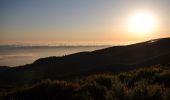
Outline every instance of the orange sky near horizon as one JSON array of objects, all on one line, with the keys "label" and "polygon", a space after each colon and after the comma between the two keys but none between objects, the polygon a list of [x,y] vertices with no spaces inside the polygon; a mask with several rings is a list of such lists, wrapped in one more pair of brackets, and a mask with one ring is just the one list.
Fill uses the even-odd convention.
[{"label": "orange sky near horizon", "polygon": [[[125,44],[139,42],[159,38],[170,37],[170,18],[169,20],[170,12],[170,0],[125,0],[107,0],[109,1],[98,0],[90,1],[92,0],[81,1],[77,0],[61,1],[56,0],[56,1],[51,0],[47,1],[41,0],[16,0],[11,2],[10,0],[2,0],[0,12],[1,12],[0,21],[0,44],[25,43],[34,43],[32,44],[41,43],[67,43],[81,43],[88,44],[92,43],[111,44]],[[139,16],[136,14],[142,12],[147,13]],[[132,25],[129,24],[129,21],[134,23]],[[131,16],[133,20],[129,20]],[[130,27],[131,31],[128,30]],[[134,18],[133,16],[138,16]],[[148,16],[151,15],[152,17]],[[151,20],[154,19],[154,21]]]}]

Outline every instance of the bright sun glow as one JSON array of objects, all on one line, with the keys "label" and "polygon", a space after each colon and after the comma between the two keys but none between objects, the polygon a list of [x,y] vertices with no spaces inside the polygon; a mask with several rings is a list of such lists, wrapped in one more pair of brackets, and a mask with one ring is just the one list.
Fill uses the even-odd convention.
[{"label": "bright sun glow", "polygon": [[130,17],[128,28],[131,34],[132,33],[139,35],[143,35],[145,34],[152,33],[154,31],[156,22],[155,18],[150,14],[146,13],[138,13]]}]

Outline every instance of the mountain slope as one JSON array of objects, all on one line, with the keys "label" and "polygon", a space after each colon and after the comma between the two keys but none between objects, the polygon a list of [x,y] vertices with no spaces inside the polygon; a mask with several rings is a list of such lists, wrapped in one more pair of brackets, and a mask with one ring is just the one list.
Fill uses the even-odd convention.
[{"label": "mountain slope", "polygon": [[0,66],[0,73],[10,68],[11,67],[4,66]]},{"label": "mountain slope", "polygon": [[116,46],[99,50],[98,50],[91,52],[82,52],[69,55],[62,57],[51,57],[39,59],[32,64],[11,68],[7,70],[0,73],[0,84],[3,85],[10,85],[8,84],[16,85],[29,83],[33,83],[44,79],[61,79],[86,74],[100,72],[114,72],[133,69],[138,67],[147,66],[158,64],[169,64],[170,62],[170,38],[162,38],[164,39],[160,39],[152,40],[148,41],[125,46]]},{"label": "mountain slope", "polygon": [[[112,73],[93,74],[91,75],[85,76],[78,78],[75,80],[52,80],[44,80],[35,84],[31,85],[15,87],[8,91],[6,90],[0,92],[0,99],[5,100],[14,100],[12,99],[19,100],[90,100],[88,99],[95,100],[148,100],[170,100],[170,66],[151,66],[153,67],[145,68],[141,68],[125,72],[121,72],[116,74]],[[14,91],[12,92],[9,91]]]}]

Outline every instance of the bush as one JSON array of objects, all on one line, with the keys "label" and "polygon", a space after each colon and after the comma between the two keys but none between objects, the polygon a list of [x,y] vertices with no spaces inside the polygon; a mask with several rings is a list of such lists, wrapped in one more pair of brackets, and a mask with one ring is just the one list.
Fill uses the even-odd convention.
[{"label": "bush", "polygon": [[122,73],[116,74],[100,74],[90,75],[81,79],[76,79],[76,81],[72,80],[68,81],[55,80],[51,81],[52,80],[46,80],[38,83],[34,85],[30,85],[17,89],[19,88],[13,88],[12,87],[11,92],[1,92],[1,97],[0,99],[9,100],[13,99],[14,100],[58,100],[56,99],[63,100],[120,100],[124,99],[129,100],[162,100],[162,99],[166,100],[170,100],[170,68],[168,67],[162,67],[157,66],[149,68],[144,68]]}]

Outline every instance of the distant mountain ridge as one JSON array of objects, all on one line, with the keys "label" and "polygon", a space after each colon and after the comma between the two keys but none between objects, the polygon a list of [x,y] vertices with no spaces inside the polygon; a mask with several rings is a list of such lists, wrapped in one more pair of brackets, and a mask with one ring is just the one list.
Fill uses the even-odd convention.
[{"label": "distant mountain ridge", "polygon": [[9,84],[17,85],[21,84],[32,83],[45,79],[60,79],[77,76],[79,75],[83,75],[91,73],[110,72],[114,72],[128,70],[140,67],[149,66],[157,64],[169,64],[170,62],[170,38],[164,38],[160,39],[157,39],[139,43],[123,46],[115,46],[103,49],[90,52],[83,52],[72,54],[66,56],[60,57],[54,57],[42,58],[37,60],[32,64],[11,68],[0,73],[0,85],[11,85]]}]

